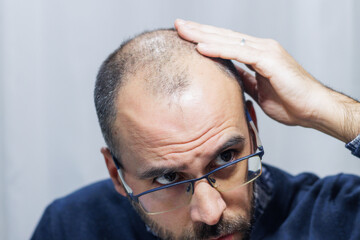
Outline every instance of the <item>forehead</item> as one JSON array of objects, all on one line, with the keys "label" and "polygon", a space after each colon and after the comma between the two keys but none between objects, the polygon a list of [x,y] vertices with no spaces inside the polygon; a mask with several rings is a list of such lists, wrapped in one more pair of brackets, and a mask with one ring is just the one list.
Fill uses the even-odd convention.
[{"label": "forehead", "polygon": [[188,153],[197,148],[220,141],[224,137],[236,134],[246,135],[247,127],[243,107],[241,91],[237,82],[218,68],[212,60],[208,60],[192,65],[189,69],[189,87],[180,94],[167,97],[158,97],[148,93],[142,82],[141,74],[127,83],[121,91],[117,100],[117,115],[114,127],[120,138],[122,159],[129,159],[147,161],[159,159],[168,159],[170,155]]}]

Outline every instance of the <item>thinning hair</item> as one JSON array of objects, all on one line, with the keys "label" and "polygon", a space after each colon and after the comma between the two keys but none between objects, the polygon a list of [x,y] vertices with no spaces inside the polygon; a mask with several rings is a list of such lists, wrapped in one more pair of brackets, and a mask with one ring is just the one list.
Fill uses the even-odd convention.
[{"label": "thinning hair", "polygon": [[[136,78],[137,74],[141,74],[141,79],[150,93],[164,97],[170,97],[176,94],[181,94],[189,85],[189,68],[190,64],[205,57],[199,54],[196,49],[195,44],[184,40],[180,38],[174,29],[160,29],[142,33],[122,43],[119,48],[109,55],[101,66],[97,76],[94,93],[94,98],[97,115],[103,136],[106,143],[111,152],[118,158],[120,158],[119,147],[119,139],[115,137],[113,128],[117,113],[116,102],[119,96],[120,89],[129,81]],[[218,59],[213,59],[219,68],[232,78],[238,81],[241,91],[243,91],[242,82],[232,62],[228,60]]]}]

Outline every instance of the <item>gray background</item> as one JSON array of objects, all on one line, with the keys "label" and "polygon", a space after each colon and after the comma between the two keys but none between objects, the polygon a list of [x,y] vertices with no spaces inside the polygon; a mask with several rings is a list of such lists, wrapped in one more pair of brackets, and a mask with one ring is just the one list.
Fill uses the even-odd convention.
[{"label": "gray background", "polygon": [[[171,27],[175,18],[179,17],[227,28],[256,36],[276,39],[315,77],[329,86],[356,98],[360,97],[359,69],[360,51],[360,4],[357,0],[342,1],[316,0],[300,1],[252,1],[208,1],[120,1],[64,0],[60,1],[36,0],[0,0],[0,178],[0,239],[25,239],[29,238],[46,205],[54,199],[65,195],[82,186],[107,177],[107,171],[99,149],[104,145],[94,109],[92,95],[96,73],[102,61],[125,39],[141,31],[161,27]],[[343,172],[360,174],[360,160],[350,155],[342,142],[310,129],[284,126],[268,118],[258,109],[260,133],[266,152],[264,161],[282,168],[294,174],[305,171],[314,172],[321,176]]]}]

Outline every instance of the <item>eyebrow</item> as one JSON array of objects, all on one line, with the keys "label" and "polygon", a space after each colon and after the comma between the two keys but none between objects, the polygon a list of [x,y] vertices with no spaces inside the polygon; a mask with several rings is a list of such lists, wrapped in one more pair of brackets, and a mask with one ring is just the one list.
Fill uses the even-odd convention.
[{"label": "eyebrow", "polygon": [[[138,175],[139,179],[149,179],[165,175],[166,174],[174,172],[179,172],[184,170],[188,167],[184,165],[180,165],[182,166],[168,167],[151,167],[148,169],[142,172]],[[243,150],[241,149],[244,147],[246,139],[242,136],[240,135],[236,135],[227,140],[215,153],[212,158],[214,158],[220,154],[222,152],[231,147],[237,145],[241,144],[240,145],[239,149]]]},{"label": "eyebrow", "polygon": [[215,158],[217,156],[224,151],[233,146],[240,145],[238,149],[242,151],[245,145],[246,140],[244,136],[240,135],[235,135],[237,136],[233,136],[222,145],[215,153],[213,157]]},{"label": "eyebrow", "polygon": [[182,171],[186,169],[187,167],[184,165],[180,166],[174,167],[151,167],[151,168],[146,170],[139,174],[139,178],[142,179],[148,179],[158,177],[169,173]]}]

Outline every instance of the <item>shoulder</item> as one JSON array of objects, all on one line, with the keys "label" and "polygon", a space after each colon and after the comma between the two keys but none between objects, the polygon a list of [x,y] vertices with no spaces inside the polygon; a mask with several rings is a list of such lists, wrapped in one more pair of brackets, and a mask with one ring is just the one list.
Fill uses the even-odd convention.
[{"label": "shoulder", "polygon": [[304,173],[294,176],[274,167],[266,166],[271,178],[273,184],[271,200],[268,205],[258,224],[265,228],[264,232],[270,232],[279,238],[296,235],[300,236],[304,235],[304,239],[347,239],[355,235],[360,237],[360,231],[353,228],[354,224],[360,219],[360,177],[348,174],[340,174],[321,178],[311,173]]},{"label": "shoulder", "polygon": [[[354,197],[355,198],[360,198],[360,177],[355,175],[342,173],[321,178],[312,173],[302,173],[294,176],[274,167],[266,165],[267,168],[271,175],[273,181],[274,197],[278,197],[284,200],[287,200],[293,204],[298,203],[303,197],[315,200],[333,201],[344,200]],[[287,198],[288,194],[292,197]]]},{"label": "shoulder", "polygon": [[[107,210],[116,207],[116,208],[129,205],[126,199],[115,191],[115,190],[110,179],[106,179],[89,185],[81,188],[66,196],[55,200],[49,207],[54,211],[62,212],[62,215],[69,213],[69,214],[86,215],[98,215]],[[96,211],[100,209],[104,210],[98,213],[98,211]],[[126,207],[125,210],[129,208]]]},{"label": "shoulder", "polygon": [[47,207],[35,231],[32,239],[112,239],[121,237],[125,237],[129,239],[144,239],[136,237],[142,234],[147,234],[145,226],[138,215],[133,209],[131,205],[127,199],[116,192],[110,179],[91,184],[76,191],[62,198],[57,199]]}]

